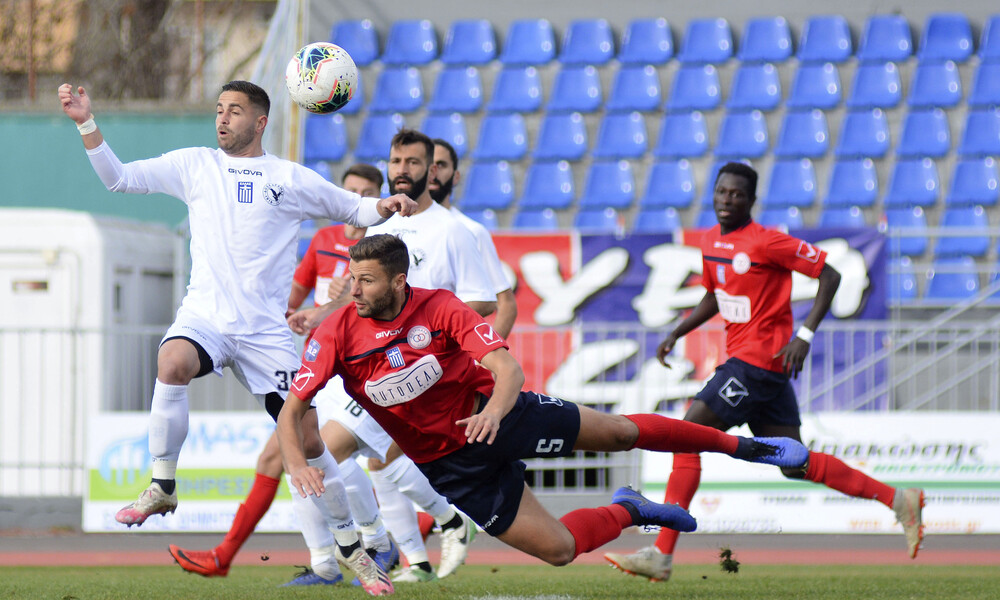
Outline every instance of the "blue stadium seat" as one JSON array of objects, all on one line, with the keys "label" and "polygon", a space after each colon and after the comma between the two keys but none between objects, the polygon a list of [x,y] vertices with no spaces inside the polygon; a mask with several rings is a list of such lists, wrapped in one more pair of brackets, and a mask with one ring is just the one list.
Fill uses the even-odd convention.
[{"label": "blue stadium seat", "polygon": [[800,65],[796,71],[786,105],[790,109],[812,109],[817,108],[826,110],[831,109],[840,104],[842,91],[838,68],[834,63],[809,63]]},{"label": "blue stadium seat", "polygon": [[769,63],[745,63],[738,68],[733,77],[729,98],[726,104],[727,109],[734,110],[750,110],[755,109],[765,111],[772,111],[780,104],[782,96],[779,76],[776,67]]},{"label": "blue stadium seat", "polygon": [[337,111],[340,115],[354,115],[359,113],[365,104],[364,81],[363,70],[359,70],[357,74],[358,80],[357,85],[351,98],[346,105]]},{"label": "blue stadium seat", "polygon": [[621,46],[617,59],[624,65],[663,65],[672,58],[674,49],[672,33],[669,24],[665,18],[659,18],[644,18],[636,19],[628,23],[621,39]]},{"label": "blue stadium seat", "polygon": [[581,208],[575,215],[573,223],[574,228],[582,232],[595,234],[600,233],[610,234],[615,233],[622,229],[621,218],[618,212],[613,208],[608,207],[604,208],[597,208],[587,209]]},{"label": "blue stadium seat", "polygon": [[995,156],[1000,155],[1000,108],[989,108],[987,109],[973,109],[968,112],[965,124],[963,136],[958,151],[961,156]]},{"label": "blue stadium seat", "polygon": [[915,272],[911,258],[904,256],[897,260],[891,259],[887,267],[888,287],[888,299],[891,304],[910,304],[916,300],[918,292]]},{"label": "blue stadium seat", "polygon": [[941,61],[950,60],[960,63],[965,61],[971,56],[973,49],[973,40],[972,33],[968,18],[963,13],[937,13],[929,16],[926,21],[917,55],[919,61]]},{"label": "blue stadium seat", "polygon": [[540,125],[537,141],[533,156],[537,160],[580,160],[586,153],[589,145],[586,124],[580,113],[573,113],[547,113],[543,118]]},{"label": "blue stadium seat", "polygon": [[891,233],[894,229],[899,233],[907,233],[911,235],[890,236],[890,251],[893,255],[916,256],[923,255],[927,249],[928,241],[926,235],[927,221],[925,213],[920,206],[902,208],[889,208],[885,210],[886,223]]},{"label": "blue stadium seat", "polygon": [[423,89],[420,71],[414,67],[387,67],[379,74],[372,99],[369,105],[369,111],[373,113],[382,113],[393,112],[410,113],[419,109],[423,103]]},{"label": "blue stadium seat", "polygon": [[699,229],[708,229],[718,224],[718,221],[713,209],[709,206],[703,206],[701,210],[697,215],[692,228]]},{"label": "blue stadium seat", "polygon": [[559,229],[558,217],[554,211],[548,207],[544,209],[540,209],[520,211],[515,214],[513,221],[513,228],[520,230],[543,231],[553,231]]},{"label": "blue stadium seat", "polygon": [[503,210],[510,206],[514,199],[514,183],[510,165],[505,161],[485,161],[483,162],[474,162],[466,174],[462,197],[460,205],[463,211],[470,211],[490,209],[495,210]]},{"label": "blue stadium seat", "polygon": [[912,55],[912,37],[909,24],[904,16],[897,14],[884,14],[870,16],[866,22],[858,46],[856,57],[861,62],[904,62]]},{"label": "blue stadium seat", "polygon": [[682,65],[675,74],[672,88],[667,101],[666,109],[671,111],[686,110],[713,110],[719,106],[721,95],[721,87],[717,70],[713,65]]},{"label": "blue stadium seat", "polygon": [[472,155],[477,159],[518,160],[524,157],[527,150],[527,133],[523,117],[516,113],[488,114],[481,119],[477,146]]},{"label": "blue stadium seat", "polygon": [[817,16],[809,17],[804,23],[800,39],[797,57],[802,63],[813,62],[826,62],[841,63],[848,59],[852,53],[851,37],[848,23],[842,16],[836,15],[829,16]]},{"label": "blue stadium seat", "polygon": [[843,119],[838,143],[835,153],[838,158],[861,157],[881,158],[886,155],[890,146],[890,139],[888,119],[884,111],[877,108],[869,110],[849,111]]},{"label": "blue stadium seat", "polygon": [[958,69],[952,60],[942,62],[932,62],[918,63],[914,72],[909,93],[907,97],[907,104],[912,108],[943,107],[947,108],[956,106],[962,100],[962,87]]},{"label": "blue stadium seat", "polygon": [[340,20],[333,26],[330,37],[330,41],[348,52],[358,67],[365,67],[379,57],[379,42],[377,32],[371,20],[365,19],[361,20]]},{"label": "blue stadium seat", "polygon": [[497,46],[495,33],[491,22],[485,19],[454,20],[450,26],[445,38],[440,59],[445,65],[484,65],[496,58]]},{"label": "blue stadium seat", "polygon": [[303,162],[326,161],[340,161],[346,153],[348,145],[347,134],[343,116],[339,114],[321,115],[311,113],[306,116],[303,147]]},{"label": "blue stadium seat", "polygon": [[615,48],[612,30],[607,20],[603,19],[578,19],[570,22],[564,33],[558,60],[564,64],[587,65],[604,65],[615,55]]},{"label": "blue stadium seat", "polygon": [[873,160],[869,158],[853,158],[844,160],[839,159],[835,162],[831,171],[827,195],[823,202],[824,208],[848,207],[852,206],[867,207],[873,206],[879,194],[879,188],[876,168]]},{"label": "blue stadium seat", "polygon": [[386,65],[426,65],[438,57],[437,35],[432,21],[426,20],[398,20],[393,22],[388,35],[385,48],[381,58],[382,63]]},{"label": "blue stadium seat", "polygon": [[488,111],[495,113],[504,112],[534,113],[541,108],[542,96],[540,78],[537,69],[532,66],[503,66],[496,78],[491,99],[487,107]]},{"label": "blue stadium seat", "polygon": [[780,134],[774,152],[777,157],[788,158],[804,157],[809,158],[819,158],[826,154],[829,143],[829,136],[825,114],[821,110],[801,111],[791,111],[786,113]]},{"label": "blue stadium seat", "polygon": [[760,213],[756,220],[763,226],[771,228],[778,228],[786,232],[792,230],[802,229],[804,225],[802,214],[800,210],[796,207],[781,207],[777,208],[765,207]]},{"label": "blue stadium seat", "polygon": [[895,163],[887,192],[883,200],[883,205],[887,208],[897,208],[917,206],[922,207],[927,207],[935,204],[940,193],[940,186],[936,164],[930,157],[921,159],[900,159]]},{"label": "blue stadium seat", "polygon": [[575,199],[575,188],[572,168],[566,160],[556,162],[534,162],[529,165],[525,176],[524,191],[519,204],[520,208],[543,208],[564,209],[569,207]]},{"label": "blue stadium seat", "polygon": [[661,87],[657,70],[651,65],[622,65],[617,71],[605,109],[610,112],[653,111],[657,110],[662,102]]},{"label": "blue stadium seat", "polygon": [[848,108],[890,108],[897,106],[902,98],[902,87],[897,67],[894,63],[863,63],[857,66],[851,92],[847,99],[846,104]]},{"label": "blue stadium seat", "polygon": [[815,168],[811,160],[804,159],[776,160],[771,170],[767,192],[765,199],[767,208],[778,208],[794,206],[803,208],[811,206],[816,199],[817,183]]},{"label": "blue stadium seat", "polygon": [[564,65],[555,76],[551,97],[547,105],[547,112],[577,112],[590,113],[599,109],[603,101],[601,83],[599,73],[595,67],[588,65]]},{"label": "blue stadium seat", "polygon": [[666,113],[662,119],[657,143],[654,149],[654,156],[658,158],[694,158],[704,155],[708,149],[708,138],[706,121],[702,113],[697,111],[690,112]]},{"label": "blue stadium seat", "polygon": [[307,161],[304,159],[302,164],[319,174],[326,180],[333,182],[333,174],[328,162],[322,160],[312,161]]},{"label": "blue stadium seat", "polygon": [[473,113],[479,111],[482,105],[483,97],[482,81],[478,69],[471,66],[447,67],[439,73],[434,88],[434,93],[427,105],[428,111],[450,113],[454,112],[465,113]]},{"label": "blue stadium seat", "polygon": [[823,228],[863,228],[867,226],[864,211],[858,206],[846,206],[842,207],[825,207],[820,214],[818,222],[818,227]]},{"label": "blue stadium seat", "polygon": [[388,160],[390,151],[391,140],[398,131],[405,126],[405,121],[402,115],[398,114],[370,114],[363,122],[360,129],[358,140],[353,153],[355,159],[366,162],[374,163],[381,160]]},{"label": "blue stadium seat", "polygon": [[738,158],[742,157],[755,158],[763,156],[767,151],[769,146],[766,120],[759,110],[749,112],[729,112],[723,118],[714,151],[716,156]]},{"label": "blue stadium seat", "polygon": [[650,169],[647,178],[644,194],[640,200],[640,206],[644,209],[679,208],[688,208],[695,199],[695,187],[692,167],[689,161],[685,159],[654,162]]},{"label": "blue stadium seat", "polygon": [[792,44],[789,26],[784,17],[760,17],[750,19],[745,23],[737,58],[744,63],[762,62],[777,63],[783,62],[792,56]]},{"label": "blue stadium seat", "polygon": [[924,301],[930,303],[943,303],[948,304],[973,297],[980,291],[979,278],[974,258],[967,257],[953,257],[937,259],[933,261],[931,268],[928,272],[926,290],[923,297]]},{"label": "blue stadium seat", "polygon": [[981,60],[985,62],[990,61],[990,62],[1000,60],[1000,13],[990,17],[983,26],[978,53]]},{"label": "blue stadium seat", "polygon": [[635,217],[632,230],[635,233],[668,233],[682,228],[682,222],[679,214],[676,208],[670,207],[664,208],[641,208]]},{"label": "blue stadium seat", "polygon": [[487,230],[492,232],[499,229],[499,220],[496,214],[496,212],[490,209],[483,209],[485,210],[464,212],[462,213],[484,226]]},{"label": "blue stadium seat", "polygon": [[592,153],[594,158],[613,159],[641,159],[647,151],[647,136],[645,120],[642,114],[638,112],[630,113],[612,113],[606,114],[599,128],[597,142]]},{"label": "blue stadium seat", "polygon": [[468,151],[468,136],[464,118],[461,113],[450,113],[452,114],[434,113],[429,113],[423,120],[421,131],[433,139],[440,138],[450,143],[454,148],[459,158],[464,158]]},{"label": "blue stadium seat", "polygon": [[[989,249],[989,218],[983,206],[973,206],[971,207],[952,207],[945,210],[942,216],[940,224],[943,234],[938,238],[934,248],[934,255],[939,258],[965,255],[975,257],[985,257]],[[951,236],[945,235],[950,228],[952,232],[961,235]],[[970,228],[983,230],[981,234],[974,233]]]},{"label": "blue stadium seat", "polygon": [[579,205],[580,209],[610,207],[623,210],[629,208],[635,199],[636,189],[634,177],[631,165],[626,159],[618,161],[596,161],[591,164],[581,196]]},{"label": "blue stadium seat", "polygon": [[732,57],[733,49],[732,33],[728,22],[723,18],[702,18],[688,21],[678,58],[681,63],[692,64],[708,63],[713,64],[723,63]]},{"label": "blue stadium seat", "polygon": [[942,158],[949,152],[951,144],[950,131],[947,115],[942,109],[934,108],[929,110],[912,110],[907,113],[904,119],[900,140],[896,147],[896,156]]},{"label": "blue stadium seat", "polygon": [[556,49],[555,38],[551,23],[545,19],[523,19],[511,21],[499,59],[504,65],[531,65],[536,66],[548,63],[555,57]]},{"label": "blue stadium seat", "polygon": [[980,64],[976,71],[968,101],[969,107],[993,107],[1000,106],[1000,62],[985,62]]},{"label": "blue stadium seat", "polygon": [[980,205],[990,207],[996,206],[1000,195],[1000,176],[995,159],[990,157],[960,159],[956,163],[952,174],[950,190],[945,200],[945,207],[969,206]]}]

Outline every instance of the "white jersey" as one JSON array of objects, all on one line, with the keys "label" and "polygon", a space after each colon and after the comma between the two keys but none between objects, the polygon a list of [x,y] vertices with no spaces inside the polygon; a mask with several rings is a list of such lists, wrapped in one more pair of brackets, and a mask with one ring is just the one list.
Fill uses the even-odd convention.
[{"label": "white jersey", "polygon": [[192,260],[191,277],[182,306],[210,322],[223,334],[242,335],[288,329],[284,314],[295,265],[299,226],[304,219],[325,218],[365,227],[382,221],[375,207],[377,199],[367,199],[337,187],[310,169],[268,154],[258,157],[231,157],[220,149],[188,148],[171,151],[161,156],[119,165],[117,183],[106,177],[106,162],[114,156],[104,144],[88,152],[96,170],[110,190],[131,193],[166,193],[187,203],[191,235],[190,251]]},{"label": "white jersey", "polygon": [[449,210],[473,235],[476,240],[485,269],[497,294],[511,289],[511,285],[506,276],[490,233],[484,225],[465,215],[453,205]]},{"label": "white jersey", "polygon": [[433,202],[430,207],[416,215],[405,217],[394,215],[381,225],[368,228],[366,236],[378,234],[391,234],[400,237],[409,248],[410,260],[407,281],[411,286],[430,289],[445,289],[453,293],[464,302],[477,301],[496,302],[496,292],[482,263],[475,237],[448,210]]}]

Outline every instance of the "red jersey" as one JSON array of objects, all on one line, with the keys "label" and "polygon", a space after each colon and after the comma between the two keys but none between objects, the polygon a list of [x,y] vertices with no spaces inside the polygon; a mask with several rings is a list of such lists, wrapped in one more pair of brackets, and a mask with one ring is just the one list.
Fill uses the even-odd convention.
[{"label": "red jersey", "polygon": [[314,299],[317,306],[324,304],[328,301],[327,292],[329,281],[333,278],[346,276],[350,259],[348,249],[359,241],[345,237],[345,225],[341,224],[322,228],[316,232],[302,260],[295,271],[294,281],[308,289],[314,289]]},{"label": "red jersey", "polygon": [[773,358],[791,339],[793,324],[791,305],[792,270],[814,278],[818,277],[825,263],[827,253],[806,242],[772,229],[767,229],[752,221],[748,225],[722,236],[719,224],[707,231],[701,241],[703,260],[703,284],[707,291],[715,294],[721,316],[726,322],[726,348],[728,355],[769,371],[783,372],[781,358]]},{"label": "red jersey", "polygon": [[340,308],[315,330],[313,339],[304,351],[302,365],[293,381],[292,392],[306,402],[334,375],[342,375],[346,391],[366,410],[416,463],[429,462],[466,445],[464,428],[454,425],[456,421],[470,416],[476,392],[490,397],[494,384],[492,373],[476,362],[495,349],[508,347],[505,341],[473,310],[449,291],[408,287],[406,301],[400,314],[390,321],[359,317],[353,304]]}]

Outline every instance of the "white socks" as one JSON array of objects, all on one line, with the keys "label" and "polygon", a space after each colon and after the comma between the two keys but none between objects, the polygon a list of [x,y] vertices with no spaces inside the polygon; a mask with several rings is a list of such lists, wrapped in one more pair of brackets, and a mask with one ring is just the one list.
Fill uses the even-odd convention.
[{"label": "white socks", "polygon": [[323,515],[330,530],[339,545],[347,547],[358,541],[358,537],[347,498],[344,484],[340,477],[337,464],[329,450],[324,447],[323,453],[319,457],[307,459],[309,466],[320,468],[324,471],[323,485],[326,491],[318,497],[312,495],[308,497]]},{"label": "white socks", "polygon": [[389,550],[390,544],[373,490],[371,481],[354,458],[349,458],[338,464],[352,513],[357,526],[361,531],[364,544],[366,548],[373,548],[380,552]]},{"label": "white socks", "polygon": [[448,503],[447,499],[435,490],[424,475],[410,458],[404,455],[399,457],[382,470],[376,472],[383,475],[391,482],[395,484],[404,495],[416,505],[433,517],[441,525],[451,520],[458,512]]},{"label": "white socks", "polygon": [[186,385],[172,385],[166,384],[157,379],[154,386],[149,419],[148,446],[150,453],[153,458],[152,477],[156,479],[175,479],[177,461],[182,446],[188,432],[188,419],[189,405]]}]

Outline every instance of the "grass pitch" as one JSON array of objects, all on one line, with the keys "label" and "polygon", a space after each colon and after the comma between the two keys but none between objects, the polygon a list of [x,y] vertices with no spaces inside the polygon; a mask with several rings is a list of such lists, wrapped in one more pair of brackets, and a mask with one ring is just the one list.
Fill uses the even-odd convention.
[{"label": "grass pitch", "polygon": [[[608,567],[575,564],[564,568],[544,566],[463,566],[457,574],[437,583],[398,585],[395,598],[431,600],[631,600],[674,598],[688,600],[815,599],[819,600],[960,599],[997,600],[1000,596],[1000,568],[981,566],[925,566],[919,564],[900,566],[821,566],[741,565],[738,573],[724,573],[718,565],[680,565],[670,582],[653,584],[641,578],[627,576]],[[361,589],[346,585],[301,588],[278,588],[296,573],[289,566],[235,566],[226,579],[207,579],[181,572],[178,567],[0,567],[0,599],[108,600],[133,599],[165,600],[186,599],[240,600],[263,597],[269,600],[323,598],[369,598]]]}]

